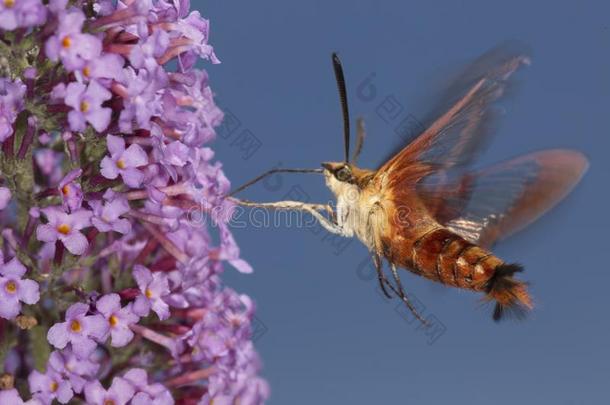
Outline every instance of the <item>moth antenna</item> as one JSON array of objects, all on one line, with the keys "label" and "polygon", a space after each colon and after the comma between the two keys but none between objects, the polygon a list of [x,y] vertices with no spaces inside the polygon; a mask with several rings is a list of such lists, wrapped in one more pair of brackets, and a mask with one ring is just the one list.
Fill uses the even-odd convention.
[{"label": "moth antenna", "polygon": [[333,53],[332,56],[333,67],[338,88],[343,118],[344,139],[345,157],[345,162],[348,164],[349,160],[350,126],[349,111],[348,107],[347,94],[343,69],[342,65],[337,53]]}]

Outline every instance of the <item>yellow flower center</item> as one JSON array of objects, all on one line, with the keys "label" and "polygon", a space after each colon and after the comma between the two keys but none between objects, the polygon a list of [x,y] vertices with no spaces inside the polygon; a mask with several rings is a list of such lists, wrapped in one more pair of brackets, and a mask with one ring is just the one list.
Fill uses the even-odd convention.
[{"label": "yellow flower center", "polygon": [[70,328],[73,332],[77,333],[81,332],[82,328],[82,327],[79,321],[77,320],[72,320],[70,324]]},{"label": "yellow flower center", "polygon": [[57,231],[62,234],[66,235],[71,231],[71,227],[67,224],[61,224],[57,227]]},{"label": "yellow flower center", "polygon": [[66,196],[68,196],[70,191],[70,189],[68,185],[64,185],[62,188],[62,193]]},{"label": "yellow flower center", "polygon": [[109,319],[109,323],[111,327],[115,327],[118,323],[118,319],[115,315],[111,315]]},{"label": "yellow flower center", "polygon": [[69,48],[71,45],[72,41],[70,37],[71,36],[66,36],[62,39],[62,43],[61,43],[63,48]]},{"label": "yellow flower center", "polygon": [[8,8],[12,8],[14,6],[15,2],[15,0],[4,0],[3,2],[5,7]]},{"label": "yellow flower center", "polygon": [[152,291],[148,288],[145,291],[145,296],[150,299],[153,295]]},{"label": "yellow flower center", "polygon": [[85,66],[83,69],[83,74],[85,77],[89,77],[91,72],[90,73],[90,69],[89,66]]},{"label": "yellow flower center", "polygon": [[81,112],[87,112],[89,109],[89,103],[85,101],[82,101],[80,104],[80,108]]},{"label": "yellow flower center", "polygon": [[117,162],[117,167],[120,169],[124,169],[126,167],[125,162],[121,159],[120,158]]},{"label": "yellow flower center", "polygon": [[11,280],[7,282],[5,286],[5,290],[9,293],[15,293],[17,290],[17,285],[15,281]]},{"label": "yellow flower center", "polygon": [[104,401],[104,405],[116,405],[115,401],[111,399],[108,399]]},{"label": "yellow flower center", "polygon": [[52,392],[56,392],[58,388],[58,383],[56,381],[52,381],[50,384],[50,391]]}]

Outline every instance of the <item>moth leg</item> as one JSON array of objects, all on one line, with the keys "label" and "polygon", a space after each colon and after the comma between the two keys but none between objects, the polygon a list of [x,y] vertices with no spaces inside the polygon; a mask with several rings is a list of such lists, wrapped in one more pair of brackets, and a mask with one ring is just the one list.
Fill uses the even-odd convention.
[{"label": "moth leg", "polygon": [[382,291],[386,297],[391,299],[392,297],[388,292],[385,286],[386,282],[388,285],[389,283],[383,272],[382,265],[382,263],[380,257],[377,253],[374,253],[372,257],[376,270],[378,278],[379,285]]},{"label": "moth leg", "polygon": [[342,227],[322,215],[319,211],[326,211],[331,218],[334,218],[334,212],[331,206],[327,204],[314,204],[288,200],[284,201],[262,203],[236,199],[232,198],[231,200],[240,205],[244,206],[280,210],[291,210],[304,211],[310,214],[329,232],[343,236],[349,236]]},{"label": "moth leg", "polygon": [[407,307],[420,322],[428,327],[428,321],[421,316],[405,294],[400,279],[396,266],[394,264],[390,263],[394,280],[396,284],[396,288],[388,283],[388,285],[401,299]]}]

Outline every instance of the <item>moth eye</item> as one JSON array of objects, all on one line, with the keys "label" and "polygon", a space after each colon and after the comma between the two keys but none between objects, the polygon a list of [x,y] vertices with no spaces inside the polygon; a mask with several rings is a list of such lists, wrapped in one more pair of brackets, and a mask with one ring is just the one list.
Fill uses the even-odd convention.
[{"label": "moth eye", "polygon": [[344,166],[345,167],[343,167],[337,171],[336,176],[339,181],[347,181],[349,180],[351,176],[350,172],[348,168]]}]

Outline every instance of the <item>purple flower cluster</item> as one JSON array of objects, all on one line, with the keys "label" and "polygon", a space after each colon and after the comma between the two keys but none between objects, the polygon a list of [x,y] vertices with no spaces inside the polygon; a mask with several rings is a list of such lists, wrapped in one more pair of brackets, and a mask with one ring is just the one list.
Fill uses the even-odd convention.
[{"label": "purple flower cluster", "polygon": [[[92,404],[263,404],[269,395],[268,385],[258,374],[261,365],[251,339],[254,305],[251,299],[223,285],[221,277],[226,262],[243,274],[253,270],[242,258],[227,223],[235,206],[225,197],[231,186],[209,146],[224,115],[214,102],[206,71],[194,68],[198,58],[219,63],[209,40],[209,23],[197,11],[189,12],[189,1],[139,0],[72,2],[65,0],[8,0],[0,3],[0,110],[0,223],[3,229],[0,244],[0,362],[11,376],[27,375],[28,393],[12,387],[26,385],[2,382],[0,403],[52,404],[74,401]],[[204,224],[193,221],[193,211],[210,219]]]}]

